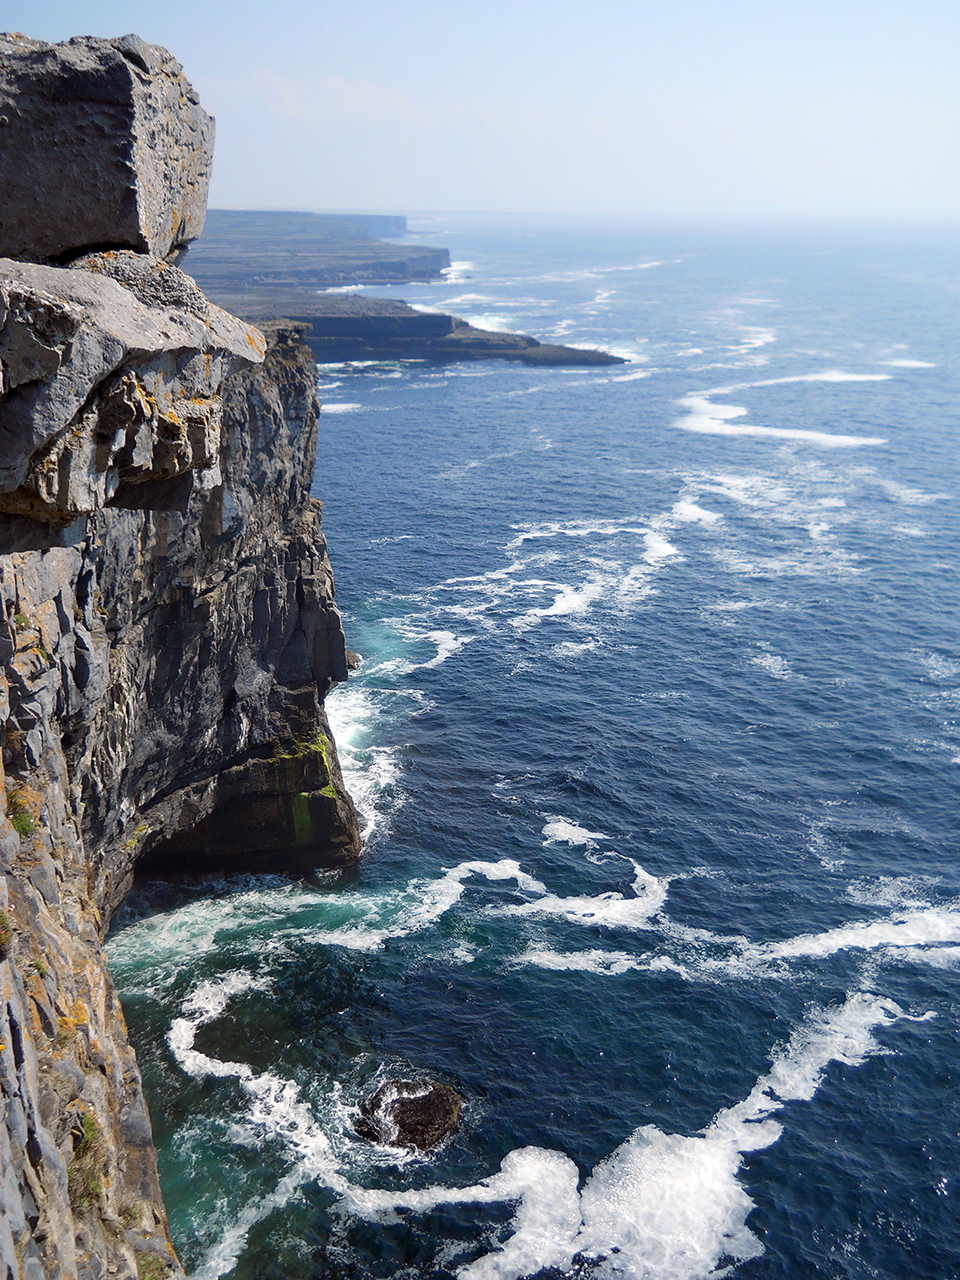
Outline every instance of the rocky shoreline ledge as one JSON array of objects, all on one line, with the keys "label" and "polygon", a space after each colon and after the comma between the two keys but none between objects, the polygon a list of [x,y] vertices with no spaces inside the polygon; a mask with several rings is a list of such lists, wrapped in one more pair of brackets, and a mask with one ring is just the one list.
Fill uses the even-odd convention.
[{"label": "rocky shoreline ledge", "polygon": [[292,294],[284,297],[222,298],[236,314],[264,323],[264,317],[286,317],[282,322],[301,326],[304,338],[319,363],[374,360],[415,359],[438,363],[501,359],[541,366],[586,366],[620,364],[626,361],[603,351],[543,343],[528,335],[480,329],[457,317],[444,313],[421,310],[399,300],[364,298],[340,294]]},{"label": "rocky shoreline ledge", "polygon": [[140,1074],[102,949],[110,919],[138,875],[208,877],[247,869],[292,872],[354,864],[361,844],[322,701],[331,687],[347,677],[347,659],[318,503],[310,498],[317,451],[316,363],[295,324],[254,328],[213,305],[175,264],[203,226],[214,127],[171,54],[132,36],[49,45],[15,34],[0,39],[0,293],[0,901],[0,1273],[11,1280],[173,1280],[184,1275],[170,1241]]},{"label": "rocky shoreline ledge", "polygon": [[[303,325],[305,338],[319,363],[379,359],[414,359],[443,362],[503,359],[539,366],[588,366],[626,363],[622,358],[602,351],[546,343],[527,335],[479,329],[453,315],[419,309],[403,301],[322,291],[339,284],[397,284],[405,281],[442,279],[440,272],[450,265],[448,251],[386,244],[373,239],[356,240],[349,233],[352,220],[329,215],[211,210],[202,240],[190,249],[185,266],[211,300],[234,314],[255,323],[268,319]],[[386,233],[392,220],[358,215],[364,226]],[[407,220],[398,218],[391,234],[401,234]]]}]

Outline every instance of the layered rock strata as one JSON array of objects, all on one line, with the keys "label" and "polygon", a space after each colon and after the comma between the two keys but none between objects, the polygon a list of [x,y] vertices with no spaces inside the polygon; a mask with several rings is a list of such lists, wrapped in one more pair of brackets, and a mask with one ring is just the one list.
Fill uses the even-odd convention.
[{"label": "layered rock strata", "polygon": [[[273,325],[266,336],[212,306],[193,282],[162,256],[192,225],[184,213],[170,234],[148,231],[129,249],[122,199],[94,244],[84,224],[68,237],[70,265],[0,260],[0,738],[0,1274],[7,1280],[152,1280],[183,1275],[168,1235],[140,1076],[102,950],[104,932],[138,871],[194,877],[252,868],[291,871],[350,864],[359,854],[357,827],[323,708],[324,695],[348,670],[318,503],[310,499],[317,442],[316,365],[295,327]],[[104,113],[106,124],[164,142],[187,128],[196,102],[166,53],[126,41],[69,42],[99,65],[110,93],[124,80],[114,55],[144,72],[132,115]],[[166,172],[170,208],[188,209],[196,187],[188,166]],[[29,54],[45,65],[49,47],[4,36],[0,48]],[[129,177],[131,191],[160,180],[144,159]],[[65,73],[64,104],[79,83]],[[42,254],[39,238],[20,255]],[[16,109],[29,115],[26,88]],[[126,133],[110,154],[126,153]]]},{"label": "layered rock strata", "polygon": [[377,359],[419,359],[440,363],[500,359],[541,366],[583,366],[623,364],[624,359],[604,351],[546,343],[526,334],[481,329],[454,315],[418,309],[400,300],[350,296],[338,293],[316,294],[306,290],[253,288],[239,294],[213,294],[217,301],[246,317],[284,317],[307,327],[306,340],[320,363]]},{"label": "layered rock strata", "polygon": [[316,446],[315,364],[295,333],[274,330],[265,364],[233,378],[225,387],[219,484],[193,493],[184,512],[107,508],[86,517],[82,534],[62,545],[0,556],[0,710],[6,814],[0,816],[0,953],[0,1082],[5,1124],[0,1127],[0,1263],[12,1277],[84,1277],[180,1274],[168,1238],[140,1078],[102,952],[103,933],[138,871],[200,875],[245,869],[295,870],[349,864],[360,853],[357,829],[323,708],[323,694],[347,673],[343,636],[316,502],[308,498]]}]

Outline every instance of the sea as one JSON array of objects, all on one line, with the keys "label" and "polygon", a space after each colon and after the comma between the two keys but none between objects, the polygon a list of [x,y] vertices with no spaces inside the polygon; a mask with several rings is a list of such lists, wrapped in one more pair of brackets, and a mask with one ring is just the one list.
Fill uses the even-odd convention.
[{"label": "sea", "polygon": [[[591,1280],[848,1280],[946,1280],[960,1276],[960,591],[960,235],[951,227],[659,227],[529,217],[429,215],[411,224],[422,242],[449,245],[455,263],[442,283],[361,289],[496,328],[620,354],[623,365],[549,369],[510,363],[365,362],[320,366],[321,436],[316,478],[348,641],[363,663],[327,700],[348,784],[361,815],[366,849],[356,871],[292,881],[277,875],[194,886],[140,885],[115,924],[107,948],[145,1080],[174,1244],[194,1280],[517,1280],[529,1276]],[[426,1154],[372,1144],[355,1132],[361,1105],[385,1081],[447,1082],[465,1099],[454,1134]]]}]

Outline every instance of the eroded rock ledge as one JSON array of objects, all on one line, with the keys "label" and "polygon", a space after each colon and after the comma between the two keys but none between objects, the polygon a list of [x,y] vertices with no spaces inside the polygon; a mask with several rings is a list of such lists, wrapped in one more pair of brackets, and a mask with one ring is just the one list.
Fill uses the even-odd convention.
[{"label": "eroded rock ledge", "polygon": [[136,134],[117,149],[142,237],[127,234],[127,205],[119,198],[91,245],[86,224],[59,219],[62,266],[38,242],[12,249],[20,223],[0,219],[0,422],[0,1101],[0,1274],[4,1280],[158,1280],[183,1274],[170,1243],[140,1076],[102,950],[103,934],[138,870],[197,876],[255,868],[288,871],[349,864],[360,854],[355,814],[343,784],[322,698],[348,671],[318,503],[310,499],[317,443],[316,365],[295,326],[272,326],[267,336],[212,306],[172,259],[203,221],[194,197],[211,138],[191,89],[169,55],[132,37],[48,47],[21,37],[0,37],[0,104],[30,118],[30,75],[43,73],[39,119],[57,101],[74,122],[87,110]]}]

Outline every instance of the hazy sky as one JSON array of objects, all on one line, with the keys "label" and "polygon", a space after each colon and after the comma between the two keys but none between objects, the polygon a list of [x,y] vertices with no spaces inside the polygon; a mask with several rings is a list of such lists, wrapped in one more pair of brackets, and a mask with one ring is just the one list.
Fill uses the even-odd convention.
[{"label": "hazy sky", "polygon": [[52,41],[78,34],[120,35],[130,30],[172,49],[219,123],[212,206],[378,210],[483,210],[630,214],[646,217],[960,217],[960,3],[956,0],[552,0],[272,0],[143,0],[3,0],[0,21],[9,29]]}]

